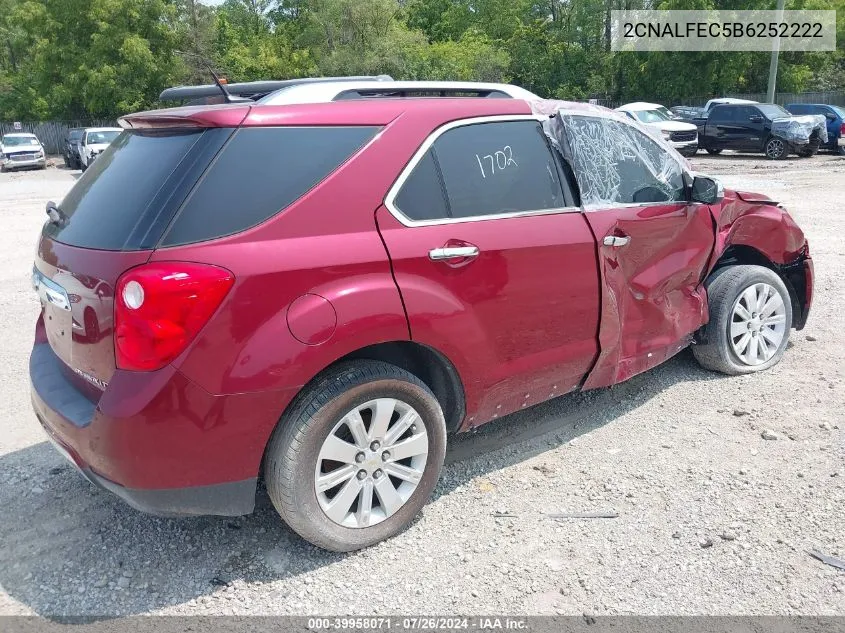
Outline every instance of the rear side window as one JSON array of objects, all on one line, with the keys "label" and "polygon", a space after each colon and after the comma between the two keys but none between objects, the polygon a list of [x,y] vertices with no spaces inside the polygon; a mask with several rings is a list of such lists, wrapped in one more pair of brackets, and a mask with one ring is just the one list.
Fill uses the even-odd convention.
[{"label": "rear side window", "polygon": [[404,184],[395,201],[397,208],[406,216],[414,221],[435,220],[450,217],[436,162],[433,154],[433,150],[429,150],[418,163]]},{"label": "rear side window", "polygon": [[449,130],[436,140],[433,147],[441,170],[452,217],[461,218],[564,207],[565,204],[555,162],[538,121],[513,121],[467,125]]},{"label": "rear side window", "polygon": [[95,160],[60,203],[59,208],[65,218],[63,224],[49,223],[44,226],[44,235],[73,246],[109,250],[134,250],[152,248],[161,236],[161,214],[168,214],[167,222],[175,210],[171,201],[175,181],[181,177],[182,167],[191,161],[185,158],[218,139],[217,148],[231,134],[231,130],[195,130],[167,134],[154,133],[124,132]]},{"label": "rear side window", "polygon": [[236,132],[191,194],[164,237],[161,245],[170,246],[207,240],[240,232],[260,223],[281,211],[305,194],[344,162],[376,134],[378,127],[334,127],[242,128]]},{"label": "rear side window", "polygon": [[566,204],[556,163],[540,124],[532,120],[469,124],[448,130],[437,138],[430,149],[417,164],[402,186],[394,201],[396,208],[411,220],[455,219],[506,214],[517,212],[564,208]]}]

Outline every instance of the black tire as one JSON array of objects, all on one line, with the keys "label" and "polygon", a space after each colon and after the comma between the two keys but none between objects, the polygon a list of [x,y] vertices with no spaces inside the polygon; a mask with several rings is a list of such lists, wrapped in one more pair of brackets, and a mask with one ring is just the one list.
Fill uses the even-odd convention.
[{"label": "black tire", "polygon": [[720,154],[723,150],[722,148],[705,148],[707,153],[711,155],[716,155]]},{"label": "black tire", "polygon": [[[692,346],[694,356],[704,368],[731,375],[737,375],[764,371],[779,362],[787,346],[792,323],[792,305],[789,293],[782,279],[773,271],[762,266],[746,265],[739,265],[722,268],[713,273],[705,283],[709,306],[709,322],[698,335],[696,344]],[[734,307],[743,291],[756,283],[765,283],[773,287],[779,294],[784,303],[785,315],[785,333],[776,352],[767,362],[757,365],[747,365],[736,355],[730,340],[730,329]]]},{"label": "black tire", "polygon": [[70,168],[72,167],[71,162],[67,154],[63,154],[64,164],[66,168]]},{"label": "black tire", "polygon": [[[446,427],[441,407],[431,390],[415,376],[393,365],[380,361],[362,360],[343,363],[324,373],[300,394],[280,421],[267,446],[264,463],[264,477],[270,499],[283,520],[303,538],[320,547],[334,551],[351,551],[367,547],[395,535],[407,527],[429,499],[438,481],[445,456],[446,440]],[[424,471],[417,487],[403,505],[391,516],[369,527],[362,528],[342,526],[329,518],[319,504],[315,488],[314,477],[320,450],[325,439],[342,417],[354,408],[374,399],[385,397],[395,398],[410,405],[418,412],[428,435],[428,453]]]},{"label": "black tire", "polygon": [[818,138],[814,138],[816,139],[811,140],[807,147],[802,148],[796,152],[799,157],[806,158],[811,157],[817,154],[820,148],[820,142]]},{"label": "black tire", "polygon": [[683,156],[688,157],[692,157],[696,155],[698,151],[698,147],[691,149],[686,149],[680,152]]},{"label": "black tire", "polygon": [[768,138],[764,146],[764,153],[767,158],[774,160],[785,160],[789,155],[789,144],[784,140],[773,136]]}]

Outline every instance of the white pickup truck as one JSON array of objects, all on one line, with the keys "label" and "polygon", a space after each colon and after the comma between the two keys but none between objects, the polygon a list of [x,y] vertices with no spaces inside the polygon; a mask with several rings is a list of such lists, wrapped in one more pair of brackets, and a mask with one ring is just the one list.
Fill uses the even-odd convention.
[{"label": "white pickup truck", "polygon": [[698,150],[698,134],[696,125],[680,120],[662,105],[644,102],[636,102],[621,106],[615,110],[620,112],[639,122],[659,134],[673,147],[685,156],[693,156]]}]

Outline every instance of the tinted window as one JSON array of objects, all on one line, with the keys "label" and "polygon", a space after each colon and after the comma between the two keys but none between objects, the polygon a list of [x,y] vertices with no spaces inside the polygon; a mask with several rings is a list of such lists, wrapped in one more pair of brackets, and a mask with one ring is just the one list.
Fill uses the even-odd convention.
[{"label": "tinted window", "polygon": [[808,105],[800,104],[792,104],[786,107],[788,111],[794,114],[807,114],[815,111],[815,107]]},{"label": "tinted window", "polygon": [[745,123],[749,123],[752,116],[760,116],[760,114],[755,108],[748,106],[742,106],[734,108],[734,120],[738,122]]},{"label": "tinted window", "polygon": [[732,108],[729,106],[715,106],[712,110],[709,116],[709,121],[714,122],[724,122],[732,120]]},{"label": "tinted window", "polygon": [[566,207],[554,159],[538,121],[514,121],[509,122],[475,124],[458,127],[446,132],[435,141],[433,150],[440,167],[452,217],[457,218]]},{"label": "tinted window", "polygon": [[415,221],[447,218],[449,214],[437,166],[433,156],[433,151],[429,150],[418,163],[403,185],[395,200],[395,206],[406,216]]},{"label": "tinted window", "polygon": [[290,205],[323,179],[375,135],[378,129],[374,127],[279,127],[275,128],[244,128],[237,131],[192,193],[165,236],[163,245],[173,245],[206,240],[236,233],[258,224]]},{"label": "tinted window", "polygon": [[[166,225],[175,210],[172,198],[176,184],[184,177],[183,171],[193,164],[193,156],[202,156],[204,151],[215,152],[232,130],[197,131],[160,134],[125,132],[112,143],[83,174],[58,206],[67,219],[62,226],[52,223],[45,225],[44,233],[61,242],[76,246],[110,250],[127,250],[152,248],[161,236],[161,227]],[[210,156],[198,159],[207,165]],[[192,159],[185,160],[191,153]]]}]

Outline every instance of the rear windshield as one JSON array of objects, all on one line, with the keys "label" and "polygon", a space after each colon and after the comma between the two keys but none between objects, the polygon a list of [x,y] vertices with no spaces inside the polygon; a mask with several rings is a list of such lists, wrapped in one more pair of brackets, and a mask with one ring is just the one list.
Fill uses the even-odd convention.
[{"label": "rear windshield", "polygon": [[[206,146],[218,130],[195,130],[164,134],[124,132],[91,164],[58,206],[64,218],[63,224],[49,223],[45,225],[44,234],[56,240],[74,246],[108,250],[140,250],[154,247],[175,210],[171,195],[178,189],[181,173],[180,165],[190,165],[186,158],[198,146]],[[225,129],[225,137],[217,143],[219,147],[232,132]],[[161,214],[170,214],[162,221]]]},{"label": "rear windshield", "polygon": [[161,133],[132,131],[123,132],[91,165],[58,206],[62,219],[60,223],[45,224],[44,234],[68,245],[105,250],[143,250],[202,241],[233,234],[259,224],[293,203],[331,173],[374,136],[379,128],[359,126],[338,127],[293,127],[229,129],[219,128]]},{"label": "rear windshield", "polygon": [[192,193],[162,241],[163,247],[202,241],[233,234],[259,224],[292,204],[331,173],[374,136],[379,128],[359,126],[295,127],[244,128],[237,131]]}]

